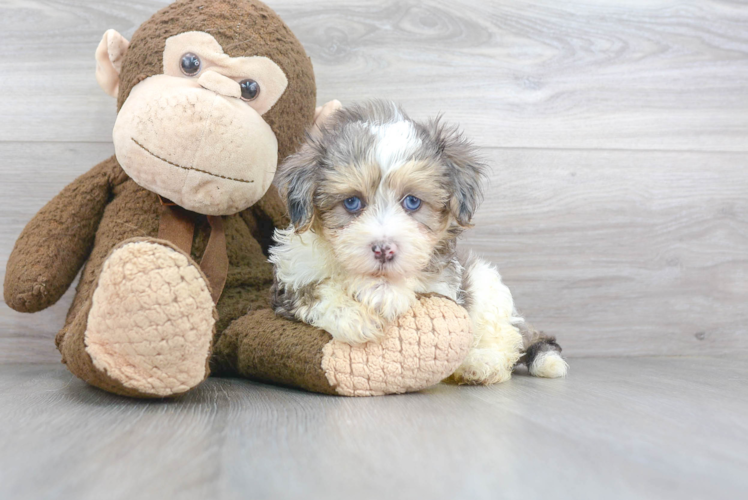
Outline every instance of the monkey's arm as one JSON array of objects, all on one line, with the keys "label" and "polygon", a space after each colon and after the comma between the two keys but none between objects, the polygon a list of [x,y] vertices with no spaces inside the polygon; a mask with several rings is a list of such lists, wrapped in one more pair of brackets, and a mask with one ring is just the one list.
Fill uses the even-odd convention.
[{"label": "monkey's arm", "polygon": [[16,242],[7,264],[4,285],[4,300],[12,308],[20,312],[35,312],[53,305],[67,290],[91,251],[97,229],[110,195],[112,173],[116,162],[113,157],[96,166],[66,187],[42,208],[26,226]]}]

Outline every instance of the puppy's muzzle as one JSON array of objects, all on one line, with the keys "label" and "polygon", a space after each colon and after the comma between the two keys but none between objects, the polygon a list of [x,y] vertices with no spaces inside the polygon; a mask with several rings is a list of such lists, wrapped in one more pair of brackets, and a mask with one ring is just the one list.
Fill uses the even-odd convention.
[{"label": "puppy's muzzle", "polygon": [[375,259],[384,264],[384,263],[392,261],[395,257],[397,253],[397,247],[394,243],[378,242],[373,244],[371,248]]}]

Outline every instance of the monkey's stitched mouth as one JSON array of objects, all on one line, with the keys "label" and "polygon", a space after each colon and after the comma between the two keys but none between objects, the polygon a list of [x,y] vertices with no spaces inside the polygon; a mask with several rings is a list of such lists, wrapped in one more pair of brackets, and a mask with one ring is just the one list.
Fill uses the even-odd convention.
[{"label": "monkey's stitched mouth", "polygon": [[131,136],[131,140],[138,146],[150,155],[157,159],[162,161],[170,165],[184,170],[200,172],[211,176],[223,179],[228,180],[244,183],[255,183],[251,180],[239,179],[212,173],[207,171],[192,167],[185,167],[163,158],[155,154],[149,150],[135,139]]}]

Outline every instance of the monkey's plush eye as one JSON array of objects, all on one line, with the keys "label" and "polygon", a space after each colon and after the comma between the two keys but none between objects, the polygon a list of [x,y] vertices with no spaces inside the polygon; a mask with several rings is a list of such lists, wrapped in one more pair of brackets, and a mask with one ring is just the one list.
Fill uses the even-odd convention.
[{"label": "monkey's plush eye", "polygon": [[184,74],[188,76],[195,76],[200,70],[201,66],[201,62],[198,56],[192,53],[188,53],[183,55],[180,63],[181,69]]},{"label": "monkey's plush eye", "polygon": [[354,196],[347,199],[343,202],[345,209],[349,212],[353,213],[359,211],[362,207],[362,202],[360,198],[356,196]]},{"label": "monkey's plush eye", "polygon": [[240,82],[242,99],[246,101],[250,101],[256,99],[260,92],[260,88],[259,84],[255,81],[250,79],[246,79]]},{"label": "monkey's plush eye", "polygon": [[421,207],[422,201],[418,198],[412,195],[408,195],[403,199],[402,206],[408,211],[412,212],[417,210]]}]

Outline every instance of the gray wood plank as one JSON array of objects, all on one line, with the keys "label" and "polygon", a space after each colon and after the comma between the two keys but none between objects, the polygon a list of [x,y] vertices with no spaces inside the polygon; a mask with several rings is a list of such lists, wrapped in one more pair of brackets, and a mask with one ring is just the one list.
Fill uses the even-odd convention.
[{"label": "gray wood plank", "polygon": [[748,180],[748,159],[743,154],[608,151],[492,150],[485,152],[493,168],[486,200],[476,218],[476,228],[466,233],[465,244],[495,262],[515,294],[517,306],[539,328],[558,336],[567,352],[582,355],[715,354],[738,351],[748,353]]},{"label": "gray wood plank", "polygon": [[[464,243],[498,264],[522,311],[540,328],[557,335],[571,357],[572,373],[566,380],[549,381],[517,376],[510,383],[490,388],[460,388],[443,385],[416,395],[359,400],[324,397],[239,380],[213,379],[179,401],[151,402],[124,400],[86,386],[58,364],[30,364],[59,359],[52,340],[72,297],[37,315],[21,315],[0,304],[0,498],[414,498],[730,498],[741,498],[748,491],[747,358],[661,358],[581,359],[573,356],[652,354],[747,353],[748,251],[748,180],[745,155],[748,143],[748,5],[739,2],[658,0],[631,2],[429,0],[425,2],[385,0],[269,0],[300,38],[316,65],[320,101],[383,97],[399,100],[418,118],[444,112],[449,120],[461,122],[494,167],[488,197]],[[109,155],[115,103],[95,85],[93,54],[103,30],[112,27],[127,35],[168,0],[6,0],[0,4],[0,45],[4,63],[0,83],[0,280],[15,237],[37,209],[72,179]]]},{"label": "gray wood plank", "polygon": [[0,496],[9,500],[31,498],[177,498],[470,498],[513,499],[550,497],[562,499],[742,498],[748,486],[748,427],[743,416],[748,412],[747,367],[746,359],[690,358],[573,359],[572,372],[566,380],[544,380],[518,375],[511,382],[483,389],[442,385],[419,394],[366,399],[348,399],[315,395],[234,379],[211,379],[193,393],[174,401],[136,401],[112,396],[85,385],[57,365],[0,365]]},{"label": "gray wood plank", "polygon": [[[498,265],[514,294],[519,308],[535,326],[558,337],[568,354],[577,356],[616,355],[719,354],[727,352],[748,352],[748,310],[744,305],[748,292],[748,180],[745,154],[729,153],[654,152],[488,149],[483,152],[492,169],[485,203],[476,216],[476,227],[466,233],[462,248],[474,250]],[[33,214],[68,182],[113,152],[109,144],[0,143],[0,174],[4,180],[0,185],[0,280],[16,236]],[[69,292],[57,305],[39,314],[19,314],[0,303],[0,361],[58,361],[52,338],[62,324],[72,296]]]},{"label": "gray wood plank", "polygon": [[[433,0],[426,2],[383,0],[320,1],[276,0],[267,2],[282,15],[306,47],[316,67],[320,102],[335,98],[348,102],[377,96],[401,101],[418,118],[444,112],[448,118],[464,123],[469,135],[482,145],[494,147],[611,148],[747,151],[748,117],[748,4],[712,0],[695,3],[667,0],[640,2],[523,1]],[[93,53],[103,31],[113,27],[127,36],[166,0],[16,1],[0,4],[0,35],[4,64],[0,85],[0,141],[109,141],[115,116],[113,100],[104,95],[95,84]]]}]

